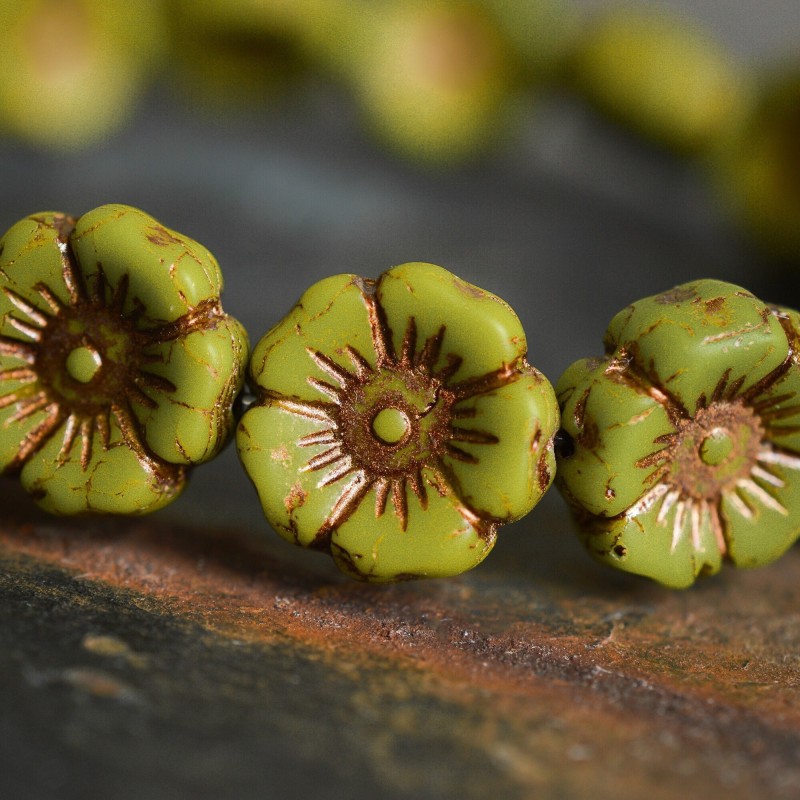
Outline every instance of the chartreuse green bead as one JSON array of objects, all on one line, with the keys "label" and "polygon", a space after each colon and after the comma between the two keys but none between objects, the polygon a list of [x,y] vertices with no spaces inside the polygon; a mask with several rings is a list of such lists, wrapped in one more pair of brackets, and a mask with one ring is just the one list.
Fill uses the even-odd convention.
[{"label": "chartreuse green bead", "polygon": [[457,163],[484,150],[495,141],[513,115],[514,101],[519,86],[521,67],[499,22],[483,4],[470,0],[412,0],[401,3],[362,3],[353,18],[344,47],[350,52],[346,71],[370,128],[389,146],[403,156],[419,161],[438,164]]},{"label": "chartreuse green bead", "polygon": [[289,314],[256,345],[251,362],[249,379],[260,400],[241,419],[236,438],[242,461],[257,490],[266,518],[279,534],[295,544],[330,552],[341,569],[354,577],[375,582],[458,574],[477,565],[492,550],[498,527],[529,512],[550,485],[555,468],[553,442],[559,421],[553,389],[544,377],[526,362],[526,339],[516,315],[505,302],[436,266],[413,262],[388,270],[376,282],[351,275],[334,276],[311,286]]},{"label": "chartreuse green bead", "polygon": [[215,456],[233,429],[232,404],[241,387],[248,348],[246,333],[237,321],[223,312],[219,298],[222,282],[215,258],[194,241],[168,229],[141,211],[125,206],[110,204],[78,218],[47,212],[26,218],[11,228],[0,244],[0,472],[20,475],[21,482],[45,510],[60,514],[105,513],[138,514],[158,509],[176,497],[186,482],[187,468]]},{"label": "chartreuse green bead", "polygon": [[688,587],[699,575],[716,573],[725,558],[742,568],[768,564],[784,553],[800,535],[800,314],[766,305],[740,286],[702,279],[636,302],[615,316],[606,333],[606,356],[577,362],[567,369],[557,386],[562,428],[557,480],[579,523],[584,544],[601,561],[676,588]]},{"label": "chartreuse green bead", "polygon": [[761,81],[746,111],[735,125],[729,126],[711,161],[713,172],[726,202],[760,243],[780,257],[796,264],[800,256],[800,104],[800,63],[796,58],[790,69],[780,70]]},{"label": "chartreuse green bead", "polygon": [[167,52],[169,37],[162,3],[151,0],[127,0],[123,4],[111,0],[0,0],[0,28],[3,32],[3,46],[0,50],[0,128],[33,144],[58,151],[79,148],[104,140],[131,115],[136,103]]},{"label": "chartreuse green bead", "polygon": [[742,112],[748,99],[747,76],[723,48],[688,18],[642,4],[627,3],[599,11],[574,49],[571,70],[575,86],[601,110],[658,142],[683,151],[706,150],[715,144]]}]

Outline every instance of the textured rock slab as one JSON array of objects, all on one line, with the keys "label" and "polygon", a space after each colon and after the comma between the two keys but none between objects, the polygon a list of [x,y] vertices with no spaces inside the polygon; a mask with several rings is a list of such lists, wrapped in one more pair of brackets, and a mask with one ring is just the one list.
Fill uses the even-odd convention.
[{"label": "textured rock slab", "polygon": [[135,798],[147,786],[150,797],[287,794],[314,797],[485,797],[491,792],[514,798],[544,793],[566,797],[673,797],[725,791],[727,797],[795,797],[800,789],[799,618],[796,608],[800,555],[795,549],[770,569],[721,576],[681,594],[605,572],[587,560],[566,530],[563,511],[549,503],[531,524],[513,526],[491,563],[457,580],[372,587],[347,583],[318,557],[234,531],[178,529],[153,522],[55,522],[38,514],[15,487],[4,485],[5,508],[0,528],[0,674],[1,788],[15,797],[69,797],[96,793]]}]

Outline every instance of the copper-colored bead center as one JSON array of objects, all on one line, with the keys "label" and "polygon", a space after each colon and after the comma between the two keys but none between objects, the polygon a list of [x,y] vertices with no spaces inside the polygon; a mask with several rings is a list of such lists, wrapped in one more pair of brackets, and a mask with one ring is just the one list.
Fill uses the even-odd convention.
[{"label": "copper-colored bead center", "polygon": [[719,402],[697,412],[695,418],[685,420],[680,424],[671,444],[662,454],[668,462],[672,482],[685,496],[710,499],[719,497],[722,492],[748,476],[758,457],[763,436],[763,429],[758,418],[750,408],[741,403]]}]

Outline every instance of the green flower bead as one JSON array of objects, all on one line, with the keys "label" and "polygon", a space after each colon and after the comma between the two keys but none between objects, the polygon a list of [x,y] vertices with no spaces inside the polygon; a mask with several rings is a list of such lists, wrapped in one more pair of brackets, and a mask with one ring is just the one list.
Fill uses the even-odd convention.
[{"label": "green flower bead", "polygon": [[256,486],[266,517],[278,533],[292,543],[330,552],[342,570],[365,581],[384,582],[407,578],[456,575],[479,564],[493,547],[498,526],[530,511],[550,485],[554,470],[553,438],[559,423],[554,391],[546,379],[526,362],[526,340],[518,318],[504,301],[431,264],[413,263],[392,268],[375,281],[341,274],[312,285],[291,312],[258,343],[251,358],[250,379],[261,400],[243,415],[236,438],[244,466]]},{"label": "green flower bead", "polygon": [[28,217],[12,227],[0,242],[0,472],[16,475],[43,508],[56,514],[102,513],[139,514],[160,508],[176,497],[185,484],[188,467],[212,458],[222,447],[233,428],[232,403],[242,386],[248,348],[246,334],[240,324],[223,312],[219,298],[223,283],[214,257],[198,243],[166,228],[141,211],[122,205],[106,205],[75,219],[62,214],[46,212]]},{"label": "green flower bead", "polygon": [[581,525],[583,541],[591,553],[606,563],[677,588],[690,586],[698,575],[717,573],[725,557],[740,567],[756,567],[774,561],[790,547],[800,532],[800,314],[768,306],[740,287],[714,280],[699,280],[634,303],[614,317],[606,333],[604,358],[580,360],[567,369],[556,387],[562,415],[562,444],[558,465],[558,483]]}]

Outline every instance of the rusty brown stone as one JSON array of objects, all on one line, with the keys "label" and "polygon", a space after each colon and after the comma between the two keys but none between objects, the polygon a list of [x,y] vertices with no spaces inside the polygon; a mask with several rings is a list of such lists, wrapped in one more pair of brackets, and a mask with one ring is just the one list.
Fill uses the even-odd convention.
[{"label": "rusty brown stone", "polygon": [[[119,604],[191,621],[220,642],[236,640],[254,647],[287,647],[351,683],[355,707],[386,715],[386,739],[373,756],[398,769],[392,749],[400,735],[414,736],[414,725],[425,725],[425,707],[435,698],[472,726],[447,728],[453,748],[476,748],[499,765],[510,798],[547,790],[565,797],[671,797],[690,790],[715,792],[724,784],[725,764],[739,765],[728,777],[727,797],[792,797],[800,788],[800,708],[796,695],[800,677],[800,626],[796,609],[800,554],[795,550],[773,568],[733,574],[680,594],[622,576],[608,576],[576,550],[557,545],[562,514],[545,515],[545,528],[501,550],[494,566],[455,580],[379,587],[350,584],[321,562],[244,531],[186,529],[152,521],[52,522],[12,492],[0,525],[0,558],[5,568],[24,574],[28,563],[43,564],[119,593]],[[133,690],[117,678],[94,671],[71,672],[75,684],[98,695],[129,697]],[[93,641],[94,652],[110,651],[107,641]],[[415,776],[401,772],[402,780],[413,789]]]}]

